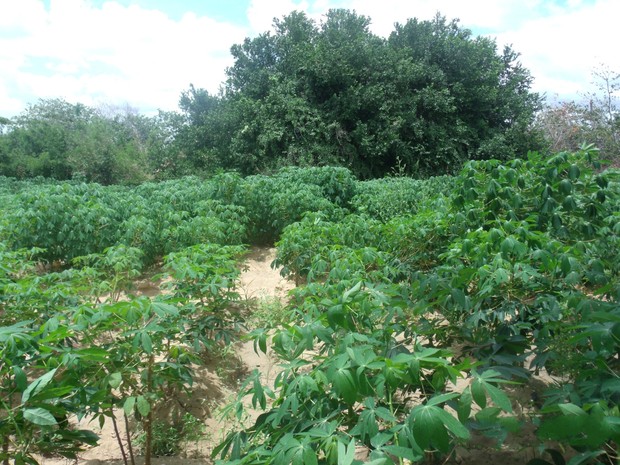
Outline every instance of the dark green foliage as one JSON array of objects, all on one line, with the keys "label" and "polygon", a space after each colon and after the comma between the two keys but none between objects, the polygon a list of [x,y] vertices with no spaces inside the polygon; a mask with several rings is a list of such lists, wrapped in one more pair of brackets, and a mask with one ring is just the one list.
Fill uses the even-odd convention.
[{"label": "dark green foliage", "polygon": [[351,201],[352,208],[358,212],[383,221],[387,221],[394,217],[412,215],[426,208],[430,208],[432,203],[440,202],[443,195],[447,196],[451,191],[454,178],[449,176],[439,176],[421,180],[404,177],[388,177],[358,183],[355,197]]},{"label": "dark green foliage", "polygon": [[[146,437],[144,452],[146,456],[162,452],[157,446],[159,430],[153,424],[153,412],[161,405],[170,402],[174,393],[192,387],[194,366],[201,362],[200,355],[218,345],[229,344],[239,331],[240,319],[232,304],[239,297],[233,292],[240,272],[234,264],[244,248],[212,244],[183,250],[165,258],[174,295],[159,299],[130,297],[119,301],[121,291],[127,291],[141,268],[141,254],[136,250],[121,245],[74,261],[75,267],[62,273],[43,273],[24,251],[10,252],[0,249],[0,428],[2,442],[1,461],[36,464],[36,455],[60,456],[76,460],[78,452],[88,445],[96,445],[99,438],[89,429],[76,429],[68,420],[73,417],[97,420],[100,425],[113,420],[115,411],[121,410],[140,425]],[[192,432],[185,428],[197,423],[185,420],[182,437],[189,440]],[[73,296],[63,301],[49,298],[55,295]],[[108,294],[100,301],[98,291],[104,288]]]},{"label": "dark green foliage", "polygon": [[341,215],[342,208],[347,206],[355,191],[356,181],[350,171],[343,168],[331,167],[316,167],[302,168],[290,167],[281,169],[272,176],[257,175],[238,180],[233,177],[217,177],[217,182],[222,190],[217,194],[226,196],[234,203],[243,206],[248,214],[248,234],[253,243],[274,243],[286,226],[300,220],[306,212],[320,212],[325,216]]},{"label": "dark green foliage", "polygon": [[265,244],[274,243],[286,226],[301,219],[306,212],[321,212],[325,215],[341,216],[355,192],[357,182],[349,170],[333,167],[285,168],[271,176],[257,175],[243,178],[233,173],[223,173],[206,180],[190,177],[156,183],[144,183],[135,187],[105,186],[75,182],[49,183],[41,181],[16,182],[8,178],[0,178],[0,195],[5,201],[0,208],[3,212],[0,236],[13,249],[37,247],[41,249],[39,257],[49,261],[58,260],[67,262],[76,257],[103,252],[106,248],[119,244],[142,249],[145,264],[151,264],[166,254],[199,243],[238,244],[244,243]]},{"label": "dark green foliage", "polygon": [[[425,450],[448,452],[452,443],[468,436],[467,425],[501,441],[518,427],[517,419],[499,415],[512,410],[511,401],[498,385],[513,379],[523,382],[542,369],[563,380],[545,390],[543,409],[532,411],[541,441],[560,441],[578,451],[571,464],[602,457],[603,450],[617,453],[619,423],[618,399],[619,307],[618,233],[619,180],[617,171],[600,172],[596,150],[586,146],[578,153],[560,153],[547,158],[532,152],[527,160],[470,162],[452,182],[447,198],[440,183],[432,201],[411,201],[411,214],[386,213],[383,221],[355,215],[330,220],[314,214],[286,228],[279,243],[278,262],[289,275],[306,278],[308,284],[293,291],[289,308],[291,321],[273,334],[272,347],[287,363],[271,391],[253,380],[242,394],[252,393],[255,404],[265,405],[266,395],[274,401],[253,427],[242,434],[231,434],[218,451],[247,464],[275,461],[283,448],[316,455],[334,463],[348,460],[351,443],[368,449],[371,459],[382,463],[385,453],[419,462]],[[379,180],[359,186],[352,205],[379,206],[371,193]],[[377,198],[400,199],[410,181],[381,181],[394,190],[375,190]],[[446,389],[455,375],[471,377],[465,390]],[[267,333],[256,330],[257,347],[267,348]],[[442,409],[448,404],[458,413],[458,421]],[[407,396],[418,391],[425,394],[413,401]],[[457,347],[458,356],[445,351]],[[481,409],[473,414],[473,402]]]},{"label": "dark green foliage", "polygon": [[468,159],[511,159],[542,146],[540,134],[532,129],[533,118],[540,105],[540,97],[530,91],[531,75],[518,61],[518,54],[508,47],[500,52],[492,39],[472,36],[470,31],[439,15],[429,21],[410,20],[396,25],[387,40],[370,32],[370,19],[345,9],[330,10],[319,24],[297,11],[274,21],[274,33],[267,32],[230,48],[235,63],[229,68],[220,93],[213,95],[192,85],[179,98],[180,113],[163,111],[154,117],[139,116],[129,109],[93,108],[56,99],[42,99],[13,120],[3,119],[0,134],[0,174],[22,178],[43,176],[61,180],[83,179],[104,184],[134,184],[151,179],[167,179],[190,175],[210,176],[221,170],[235,170],[244,175],[273,172],[285,166],[344,166],[361,179],[382,177],[397,167],[416,178],[456,172]]},{"label": "dark green foliage", "polygon": [[193,87],[181,98],[188,125],[179,129],[179,136],[198,170],[218,166],[237,169],[245,174],[274,169],[284,165],[336,165],[348,167],[360,178],[384,176],[400,163],[408,173],[424,176],[456,171],[467,159],[484,158],[510,159],[536,147],[537,137],[530,130],[530,124],[539,105],[539,96],[530,92],[531,76],[518,62],[518,55],[509,48],[498,54],[494,40],[479,37],[438,15],[431,21],[410,20],[396,28],[387,41],[369,31],[370,19],[347,10],[331,10],[319,25],[298,11],[274,22],[276,32],[263,34],[231,48],[236,63],[229,69],[225,92],[217,98]]}]

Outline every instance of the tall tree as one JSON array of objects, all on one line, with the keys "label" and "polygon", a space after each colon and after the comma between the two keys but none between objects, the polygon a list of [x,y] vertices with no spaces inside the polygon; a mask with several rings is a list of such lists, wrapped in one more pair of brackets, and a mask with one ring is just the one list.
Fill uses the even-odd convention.
[{"label": "tall tree", "polygon": [[[234,46],[231,51],[236,62],[229,68],[224,93],[210,106],[193,87],[181,103],[192,133],[194,151],[218,160],[224,168],[235,168],[247,174],[288,164],[336,164],[346,166],[362,177],[382,176],[399,163],[415,174],[437,174],[456,169],[463,160],[474,158],[505,158],[526,153],[537,141],[529,129],[541,99],[530,91],[531,77],[518,61],[518,54],[508,47],[500,54],[493,40],[479,37],[438,15],[431,21],[410,20],[397,27],[387,40],[370,32],[370,19],[348,10],[330,10],[318,25],[303,13],[295,12],[274,22],[274,30]],[[196,118],[196,114],[209,116]]]}]

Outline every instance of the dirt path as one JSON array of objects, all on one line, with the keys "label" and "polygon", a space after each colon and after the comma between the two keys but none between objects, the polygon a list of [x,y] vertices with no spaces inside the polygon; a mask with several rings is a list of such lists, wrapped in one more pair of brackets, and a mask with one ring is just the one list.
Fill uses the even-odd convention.
[{"label": "dirt path", "polygon": [[250,299],[256,298],[273,297],[284,298],[289,290],[293,288],[294,284],[280,276],[280,271],[272,268],[271,264],[276,258],[276,248],[264,248],[254,247],[246,257],[245,263],[246,268],[242,273],[240,281],[240,290],[242,297]]},{"label": "dirt path", "polygon": [[[183,457],[165,457],[153,459],[153,465],[187,465],[210,464],[208,457],[212,450],[234,425],[229,421],[218,421],[218,410],[236,397],[236,392],[219,377],[217,366],[197,369],[192,398],[184,401],[185,407],[198,417],[205,418],[207,436],[202,441],[189,445]],[[260,248],[256,247],[246,256],[238,290],[242,298],[249,302],[265,299],[284,299],[288,291],[294,287],[292,283],[281,277],[279,271],[270,267],[276,254],[276,248]],[[100,430],[94,423],[81,422],[80,427],[94,430],[101,438],[98,446],[81,453],[77,463],[88,465],[112,465],[123,464],[122,457],[112,424],[109,419]],[[236,345],[233,356],[244,365],[243,371],[247,374],[256,369],[260,372],[263,384],[272,386],[277,372],[276,362],[269,354],[255,353],[251,340]],[[40,458],[40,465],[73,465],[77,461],[54,458]],[[251,422],[260,412],[254,411],[250,405],[250,398],[244,401],[248,409],[246,422]],[[142,294],[154,296],[160,293],[154,284]],[[126,435],[121,413],[117,420],[122,435]],[[142,459],[138,456],[137,465],[143,464]]]}]

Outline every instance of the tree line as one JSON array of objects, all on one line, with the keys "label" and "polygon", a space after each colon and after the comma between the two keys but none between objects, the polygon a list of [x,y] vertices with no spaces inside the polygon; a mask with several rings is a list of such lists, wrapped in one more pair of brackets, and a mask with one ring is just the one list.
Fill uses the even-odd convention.
[{"label": "tree line", "polygon": [[[234,61],[217,95],[192,85],[180,95],[179,110],[146,117],[130,109],[92,108],[58,99],[39,100],[13,120],[0,119],[0,174],[17,177],[45,176],[60,179],[82,178],[104,184],[124,183],[233,169],[244,175],[270,172],[284,166],[344,166],[363,179],[385,176],[396,169],[409,175],[422,176],[450,173],[472,159],[512,159],[533,150],[558,149],[557,135],[570,124],[562,112],[570,107],[543,107],[543,97],[531,90],[533,77],[519,62],[519,55],[509,46],[500,51],[493,39],[475,36],[468,30],[440,15],[428,21],[413,19],[397,25],[387,39],[370,32],[370,18],[342,9],[329,11],[319,23],[296,11],[274,22],[274,29],[230,48]],[[614,98],[619,76],[607,73],[606,99],[592,99],[588,111],[570,115],[578,130],[568,129],[570,137],[560,134],[560,140],[569,150],[595,132],[609,153],[618,153],[618,120]]]}]

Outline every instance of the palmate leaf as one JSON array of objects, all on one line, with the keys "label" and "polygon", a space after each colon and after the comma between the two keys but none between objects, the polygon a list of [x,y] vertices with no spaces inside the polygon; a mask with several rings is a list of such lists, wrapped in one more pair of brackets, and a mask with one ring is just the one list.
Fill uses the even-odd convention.
[{"label": "palmate leaf", "polygon": [[471,384],[471,393],[474,401],[483,409],[486,407],[487,400],[486,396],[488,395],[495,404],[503,410],[507,412],[512,412],[512,406],[510,400],[505,393],[491,383],[507,383],[514,384],[513,382],[507,381],[501,378],[499,373],[493,370],[488,370],[479,375],[474,369],[472,372],[474,379]]},{"label": "palmate leaf", "polygon": [[370,440],[379,434],[379,425],[376,419],[375,410],[369,409],[364,409],[360,415],[358,422],[355,427],[350,430],[350,435],[359,437],[363,441],[370,438]]}]

